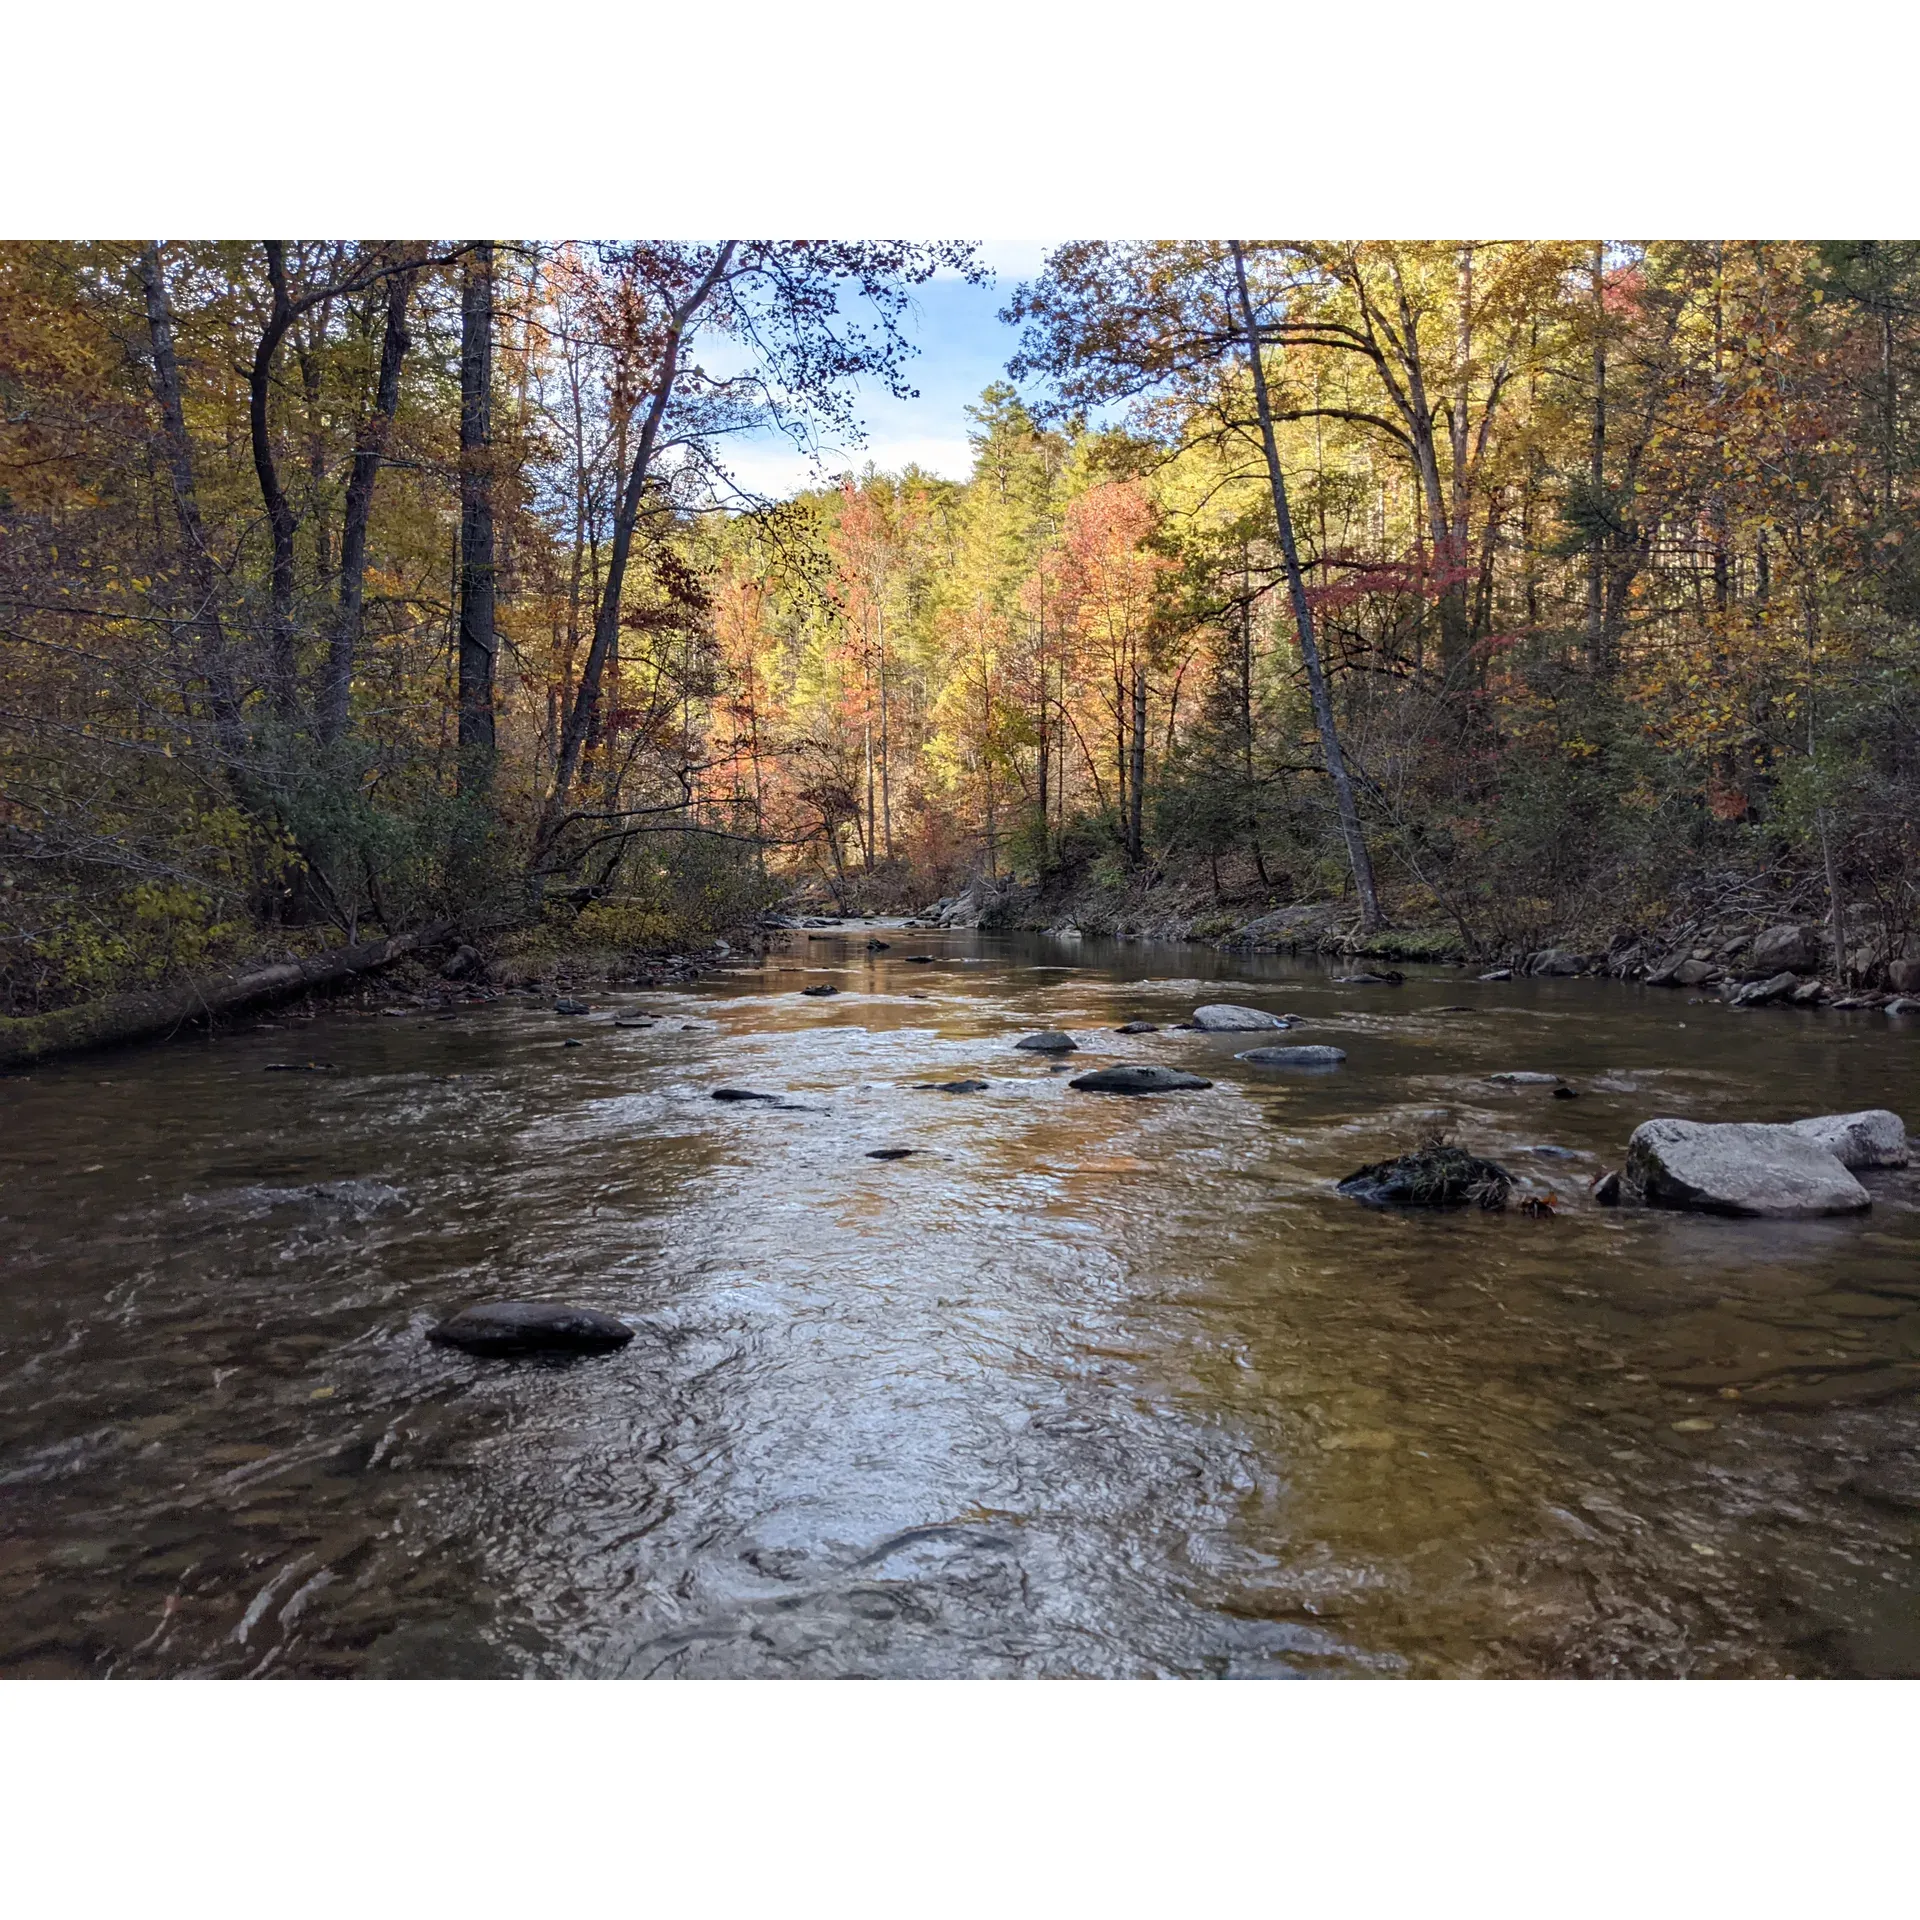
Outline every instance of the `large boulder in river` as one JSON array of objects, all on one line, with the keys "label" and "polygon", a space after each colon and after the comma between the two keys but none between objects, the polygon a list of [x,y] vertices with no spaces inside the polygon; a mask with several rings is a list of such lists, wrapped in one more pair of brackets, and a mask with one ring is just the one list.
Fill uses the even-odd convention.
[{"label": "large boulder in river", "polygon": [[600,1353],[623,1347],[633,1339],[633,1330],[614,1317],[591,1309],[558,1303],[507,1301],[469,1306],[428,1332],[428,1340],[492,1358],[537,1353]]},{"label": "large boulder in river", "polygon": [[1835,1155],[1816,1140],[1785,1125],[1700,1123],[1662,1116],[1642,1124],[1628,1140],[1625,1183],[1650,1205],[1751,1217],[1804,1218],[1859,1211],[1871,1205],[1870,1196]]},{"label": "large boulder in river", "polygon": [[1236,1005],[1218,1004],[1196,1008],[1192,1016],[1191,1026],[1203,1031],[1218,1032],[1283,1030],[1297,1023],[1294,1018]]},{"label": "large boulder in river", "polygon": [[1256,1048],[1236,1054],[1237,1059],[1261,1066],[1315,1068],[1328,1068],[1339,1064],[1347,1058],[1343,1049],[1325,1045],[1302,1045]]},{"label": "large boulder in river", "polygon": [[1057,1030],[1048,1030],[1026,1036],[1015,1043],[1016,1049],[1044,1053],[1065,1053],[1078,1050],[1077,1044],[1068,1033]]},{"label": "large boulder in river", "polygon": [[1212,1081],[1189,1073],[1157,1066],[1123,1066],[1100,1069],[1077,1077],[1067,1083],[1071,1089],[1087,1092],[1123,1094],[1145,1094],[1181,1090],[1205,1090],[1212,1086]]},{"label": "large boulder in river", "polygon": [[1572,950],[1551,948],[1535,953],[1528,962],[1528,973],[1538,976],[1572,976],[1580,974],[1584,970],[1586,963],[1584,956]]},{"label": "large boulder in river", "polygon": [[1818,930],[1801,924],[1780,924],[1764,930],[1755,937],[1747,961],[1750,971],[1771,973],[1780,971],[1805,972],[1817,968],[1821,959]]},{"label": "large boulder in river", "polygon": [[1886,1109],[1811,1117],[1791,1123],[1791,1129],[1830,1151],[1848,1170],[1907,1167],[1910,1158],[1905,1126],[1900,1116]]}]

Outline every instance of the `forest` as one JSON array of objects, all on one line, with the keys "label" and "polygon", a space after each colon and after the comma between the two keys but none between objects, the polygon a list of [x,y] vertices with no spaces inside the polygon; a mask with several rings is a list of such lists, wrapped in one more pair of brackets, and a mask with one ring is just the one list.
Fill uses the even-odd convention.
[{"label": "forest", "polygon": [[1004,297],[1018,351],[972,409],[972,475],[850,470],[780,500],[754,496],[729,468],[742,434],[844,444],[866,389],[909,390],[914,289],[938,273],[983,276],[962,242],[25,242],[0,245],[0,1016],[23,1017],[399,935],[673,951],[800,905],[897,912],[971,888],[1008,922],[1216,934],[1284,906],[1326,905],[1350,950],[1503,957],[1560,940],[1595,950],[1735,907],[1823,922],[1832,980],[1877,986],[1914,935],[1920,855],[1920,246],[1902,241],[1071,242]]}]

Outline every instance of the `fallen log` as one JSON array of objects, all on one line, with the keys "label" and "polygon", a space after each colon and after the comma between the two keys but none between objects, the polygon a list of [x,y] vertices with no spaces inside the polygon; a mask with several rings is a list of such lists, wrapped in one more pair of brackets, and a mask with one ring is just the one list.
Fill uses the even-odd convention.
[{"label": "fallen log", "polygon": [[24,1066],[61,1054],[171,1033],[194,1020],[237,1010],[380,969],[414,951],[430,947],[449,931],[449,922],[231,976],[204,977],[156,992],[132,993],[40,1015],[0,1019],[0,1069]]}]

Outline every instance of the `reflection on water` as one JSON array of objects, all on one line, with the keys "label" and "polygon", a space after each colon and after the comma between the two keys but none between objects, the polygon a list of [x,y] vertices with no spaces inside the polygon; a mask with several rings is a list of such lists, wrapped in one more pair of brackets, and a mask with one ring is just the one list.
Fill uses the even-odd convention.
[{"label": "reflection on water", "polygon": [[[584,1022],[521,1001],[405,1021],[331,1014],[216,1041],[89,1057],[0,1083],[0,1669],[13,1674],[760,1675],[1818,1674],[1920,1670],[1913,1550],[1920,1531],[1920,1175],[1870,1174],[1874,1211],[1848,1221],[1769,1225],[1591,1208],[1585,1182],[1651,1113],[1756,1119],[1913,1101],[1920,1043],[1878,1015],[1735,1014],[1673,994],[1568,980],[1479,985],[1437,968],[1397,989],[1336,988],[1318,965],[1086,941],[897,932],[873,955],[866,927],[825,940],[786,935],[764,964],[684,992],[608,995]],[[1558,1216],[1381,1217],[1331,1194],[1331,1181],[1441,1125],[1561,1204]],[[620,1354],[568,1364],[482,1362],[426,1344],[424,1330],[462,1303],[497,1296],[563,1298],[623,1315],[638,1335]],[[1113,1034],[1127,1019],[1180,1020],[1203,992],[1304,1016],[1294,1038],[1344,1047],[1345,1067],[1311,1075],[1238,1063],[1248,1035]],[[1149,1060],[1206,1074],[1213,1090],[1145,1099],[1087,1097],[1015,1038],[1057,1025],[1081,1040],[1071,1065]],[[1488,1078],[1517,1068],[1568,1075],[1578,1100]],[[780,1094],[783,1104],[712,1101],[719,1085]],[[918,1088],[979,1076],[976,1094]],[[317,1057],[333,1072],[266,1073]]]}]

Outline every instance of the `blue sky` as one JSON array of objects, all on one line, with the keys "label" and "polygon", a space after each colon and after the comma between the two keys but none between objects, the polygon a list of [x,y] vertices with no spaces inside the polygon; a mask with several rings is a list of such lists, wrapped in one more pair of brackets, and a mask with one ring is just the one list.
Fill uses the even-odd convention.
[{"label": "blue sky", "polygon": [[[911,461],[942,475],[964,480],[971,467],[965,410],[988,383],[1003,379],[1017,337],[996,318],[1018,281],[1037,276],[1050,241],[1006,240],[981,242],[981,255],[996,277],[978,288],[944,274],[916,290],[909,334],[919,351],[906,370],[906,382],[918,390],[918,399],[902,401],[866,385],[857,403],[866,431],[866,445],[841,448],[826,459],[827,474],[859,468],[869,460],[882,469],[898,470]],[[778,498],[817,479],[808,461],[777,435],[766,435],[735,442],[727,458],[741,484]]]}]

